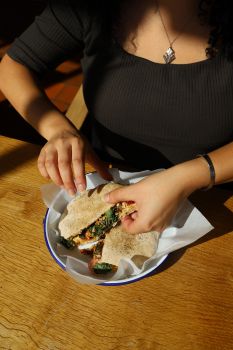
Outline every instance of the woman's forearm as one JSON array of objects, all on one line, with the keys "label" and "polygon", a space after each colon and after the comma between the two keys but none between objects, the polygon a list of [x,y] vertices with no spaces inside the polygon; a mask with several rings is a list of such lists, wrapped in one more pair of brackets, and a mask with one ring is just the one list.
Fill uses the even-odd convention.
[{"label": "woman's forearm", "polygon": [[48,140],[56,134],[63,131],[75,131],[75,129],[55,106],[50,102],[31,71],[24,66],[16,62],[7,55],[5,55],[2,60],[0,66],[0,88],[6,97],[22,117],[28,122],[44,137]]},{"label": "woman's forearm", "polygon": [[[195,190],[207,187],[210,183],[210,170],[208,164],[204,158],[200,157],[194,159],[177,165],[173,167],[176,171],[182,178],[186,185],[188,195],[195,191]],[[215,170],[215,184],[219,184],[231,181],[233,181],[233,142],[232,142],[216,150],[209,153],[208,154],[214,166]]]}]

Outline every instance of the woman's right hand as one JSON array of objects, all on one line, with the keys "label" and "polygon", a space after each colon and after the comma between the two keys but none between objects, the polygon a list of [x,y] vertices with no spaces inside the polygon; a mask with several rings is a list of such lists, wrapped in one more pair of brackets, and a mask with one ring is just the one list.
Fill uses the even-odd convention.
[{"label": "woman's right hand", "polygon": [[64,131],[54,135],[45,145],[41,150],[38,160],[38,168],[43,177],[50,179],[57,185],[66,189],[70,195],[74,195],[77,190],[81,192],[86,189],[85,166],[85,162],[86,162],[95,168],[98,173],[106,180],[111,181],[112,179],[111,175],[108,170],[107,164],[100,159],[93,150],[86,138],[75,131]]}]

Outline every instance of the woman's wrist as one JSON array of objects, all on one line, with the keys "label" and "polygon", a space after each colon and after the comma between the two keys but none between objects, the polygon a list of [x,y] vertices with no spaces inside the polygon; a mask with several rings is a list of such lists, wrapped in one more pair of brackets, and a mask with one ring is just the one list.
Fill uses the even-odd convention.
[{"label": "woman's wrist", "polygon": [[210,173],[208,165],[205,159],[199,157],[192,160],[184,162],[174,166],[173,168],[177,175],[178,176],[180,177],[180,181],[182,181],[183,185],[184,192],[186,197],[190,196],[189,195],[197,190],[208,187],[210,182]]},{"label": "woman's wrist", "polygon": [[57,135],[62,134],[69,132],[75,134],[77,133],[77,131],[73,125],[68,121],[64,115],[58,111],[55,110],[50,112],[44,117],[42,119],[39,126],[38,125],[38,130],[43,137],[47,139],[48,141],[50,140]]}]

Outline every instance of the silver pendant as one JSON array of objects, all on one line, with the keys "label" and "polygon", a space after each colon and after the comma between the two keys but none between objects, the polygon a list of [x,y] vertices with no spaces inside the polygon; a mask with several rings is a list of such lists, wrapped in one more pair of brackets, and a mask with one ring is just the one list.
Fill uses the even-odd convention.
[{"label": "silver pendant", "polygon": [[166,52],[163,56],[164,60],[166,64],[169,64],[176,59],[175,54],[175,52],[172,47],[169,47]]}]

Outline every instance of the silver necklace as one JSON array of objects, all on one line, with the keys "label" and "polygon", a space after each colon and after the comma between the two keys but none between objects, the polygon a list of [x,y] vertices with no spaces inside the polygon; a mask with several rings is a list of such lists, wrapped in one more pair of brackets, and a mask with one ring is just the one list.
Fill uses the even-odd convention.
[{"label": "silver necklace", "polygon": [[169,43],[169,48],[168,48],[163,56],[164,60],[166,64],[169,64],[175,60],[176,58],[175,52],[173,48],[173,44],[180,36],[183,32],[185,28],[190,21],[191,19],[188,20],[183,26],[180,31],[175,38],[171,41],[169,36],[165,25],[162,17],[160,11],[159,6],[158,8],[158,13],[165,32]]}]

